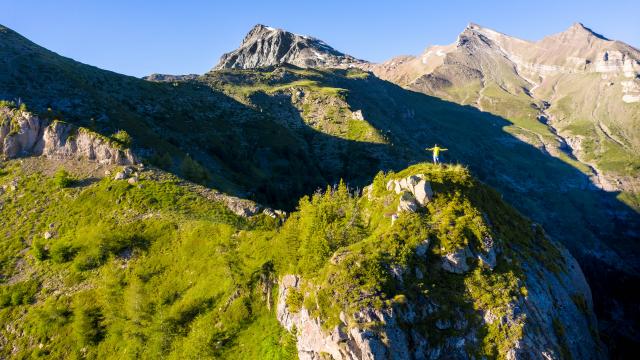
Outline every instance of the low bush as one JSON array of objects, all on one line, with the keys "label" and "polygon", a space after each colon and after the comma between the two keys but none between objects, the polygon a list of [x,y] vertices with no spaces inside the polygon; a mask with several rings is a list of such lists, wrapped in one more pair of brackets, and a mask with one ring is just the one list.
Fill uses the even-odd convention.
[{"label": "low bush", "polygon": [[64,263],[69,261],[73,259],[77,251],[72,245],[62,241],[58,241],[53,244],[49,252],[51,258],[53,262],[58,263]]},{"label": "low bush", "polygon": [[183,174],[185,178],[194,182],[202,184],[206,183],[210,177],[208,173],[205,168],[196,161],[192,159],[189,155],[186,155],[182,163],[181,168]]},{"label": "low bush", "polygon": [[13,306],[24,305],[32,303],[38,290],[39,283],[35,280],[26,280],[28,281],[19,282],[8,286],[0,287],[0,308],[4,307]]},{"label": "low bush", "polygon": [[129,133],[124,130],[120,130],[111,136],[112,141],[113,140],[114,140],[124,147],[130,147],[133,141],[133,140]]},{"label": "low bush", "polygon": [[35,258],[40,261],[43,261],[47,259],[49,255],[49,253],[44,242],[38,239],[34,239],[32,243],[32,251]]},{"label": "low bush", "polygon": [[58,188],[66,188],[71,186],[75,183],[75,179],[65,170],[64,169],[60,169],[55,173],[54,178],[54,182]]}]

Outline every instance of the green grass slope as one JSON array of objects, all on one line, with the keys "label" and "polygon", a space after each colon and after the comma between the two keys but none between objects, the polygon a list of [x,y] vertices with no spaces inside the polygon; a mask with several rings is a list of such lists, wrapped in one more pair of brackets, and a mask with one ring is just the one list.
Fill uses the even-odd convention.
[{"label": "green grass slope", "polygon": [[[415,248],[426,238],[434,240],[437,254],[464,246],[476,247],[492,225],[495,238],[508,256],[536,261],[557,272],[563,268],[557,250],[533,230],[530,223],[501,201],[498,194],[477,183],[465,168],[418,165],[397,174],[378,174],[371,191],[379,197],[387,178],[422,172],[431,180],[438,196],[421,215],[404,215],[393,228],[385,214],[397,205],[392,201],[370,201],[349,191],[344,184],[301,199],[298,208],[284,223],[262,214],[248,219],[236,216],[222,204],[201,197],[179,178],[153,168],[142,171],[137,185],[105,178],[90,178],[73,162],[61,165],[69,170],[52,173],[41,159],[27,158],[3,163],[0,184],[8,187],[0,197],[0,224],[3,228],[0,292],[0,356],[15,358],[238,358],[284,359],[297,357],[294,338],[277,324],[274,307],[278,278],[284,274],[299,273],[321,284],[314,301],[314,312],[331,322],[342,309],[356,309],[365,305],[383,307],[408,297],[412,302],[427,293],[439,302],[460,304],[468,308],[471,321],[476,307],[489,307],[498,312],[514,296],[526,295],[517,265],[500,262],[494,273],[477,268],[459,287],[446,286],[455,278],[428,264],[422,265],[427,279],[407,289],[399,289],[387,269],[394,264],[414,263]],[[497,326],[484,332],[481,342],[469,352],[496,357],[521,336],[521,330]],[[444,341],[448,335],[433,328],[430,319],[419,330],[432,333],[430,339]],[[329,264],[334,253],[344,258],[339,268]],[[437,318],[446,318],[450,313],[438,313]]]},{"label": "green grass slope", "polygon": [[49,358],[268,358],[281,359],[294,356],[291,337],[282,331],[266,304],[265,292],[273,289],[273,258],[284,259],[279,253],[287,251],[271,239],[275,221],[262,215],[250,220],[233,215],[223,204],[209,201],[185,187],[180,179],[155,171],[144,171],[137,186],[106,178],[82,183],[83,175],[71,172],[72,185],[44,172],[32,158],[5,164],[0,175],[0,184],[5,185],[16,179],[16,188],[0,195],[0,221],[3,231],[1,260],[0,315],[2,326],[0,356],[16,358],[44,357]]}]

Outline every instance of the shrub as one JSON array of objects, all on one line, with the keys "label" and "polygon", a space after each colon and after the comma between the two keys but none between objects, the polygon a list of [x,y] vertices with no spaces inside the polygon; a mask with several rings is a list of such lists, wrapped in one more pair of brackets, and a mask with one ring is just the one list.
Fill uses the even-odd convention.
[{"label": "shrub", "polygon": [[106,255],[103,250],[99,248],[94,250],[81,253],[76,257],[73,264],[75,269],[79,271],[84,271],[93,269],[101,266],[104,262]]},{"label": "shrub", "polygon": [[186,155],[182,163],[181,169],[183,174],[185,178],[194,182],[204,184],[209,180],[209,176],[207,172],[199,163],[194,160],[188,155]]},{"label": "shrub", "polygon": [[111,136],[111,139],[126,147],[132,146],[131,145],[133,140],[131,136],[124,130],[120,130]]},{"label": "shrub", "polygon": [[0,100],[0,107],[6,107],[12,109],[16,107],[15,102],[6,100]]},{"label": "shrub", "polygon": [[48,251],[45,246],[45,245],[41,240],[35,239],[34,239],[32,244],[32,248],[33,254],[36,259],[40,261],[46,260],[48,257]]},{"label": "shrub", "polygon": [[12,285],[0,288],[0,308],[10,306],[15,306],[28,304],[33,302],[35,298],[35,294],[37,293],[39,284],[36,280],[29,280],[21,282]]},{"label": "shrub", "polygon": [[100,308],[92,297],[85,294],[76,299],[74,306],[74,318],[72,326],[78,342],[81,347],[98,344],[104,335],[104,317]]},{"label": "shrub", "polygon": [[156,154],[149,159],[150,163],[162,169],[163,169],[167,170],[172,168],[173,166],[173,160],[170,154],[166,152],[161,155]]},{"label": "shrub", "polygon": [[76,253],[76,249],[71,245],[67,243],[61,242],[55,242],[51,248],[49,253],[52,260],[57,263],[64,263],[69,261],[73,259],[73,258]]},{"label": "shrub", "polygon": [[286,303],[290,311],[295,313],[296,312],[300,311],[303,304],[304,298],[303,294],[297,289],[291,288],[288,294],[286,299]]},{"label": "shrub", "polygon": [[60,328],[68,323],[70,319],[71,313],[69,306],[66,301],[53,297],[49,297],[42,306],[36,307],[33,309],[32,314],[34,321],[32,326],[28,330],[29,335],[33,335],[40,341],[46,341],[46,339],[56,335],[60,330]]},{"label": "shrub", "polygon": [[67,171],[63,169],[60,169],[55,173],[54,178],[54,183],[60,188],[66,188],[72,186],[75,182],[75,181]]}]

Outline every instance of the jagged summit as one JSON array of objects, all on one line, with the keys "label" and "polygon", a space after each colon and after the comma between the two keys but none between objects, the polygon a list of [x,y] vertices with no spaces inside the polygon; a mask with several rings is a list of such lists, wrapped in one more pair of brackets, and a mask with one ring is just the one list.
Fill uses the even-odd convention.
[{"label": "jagged summit", "polygon": [[609,39],[587,27],[580,22],[576,22],[571,25],[568,29],[561,33],[569,36],[594,36],[600,39],[609,41]]},{"label": "jagged summit", "polygon": [[318,39],[308,36],[295,34],[284,30],[257,24],[247,33],[238,49],[223,55],[214,70],[229,68],[234,69],[244,69],[270,66],[287,63],[301,67],[347,67],[357,64],[365,64],[366,62],[340,52]]}]

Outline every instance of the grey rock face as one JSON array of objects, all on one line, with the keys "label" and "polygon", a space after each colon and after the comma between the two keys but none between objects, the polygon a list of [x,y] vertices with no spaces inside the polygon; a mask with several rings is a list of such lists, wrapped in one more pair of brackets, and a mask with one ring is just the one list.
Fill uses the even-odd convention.
[{"label": "grey rock face", "polygon": [[433,192],[431,188],[430,183],[422,179],[414,186],[413,192],[418,202],[423,206],[433,198]]},{"label": "grey rock face", "polygon": [[366,64],[367,62],[353,58],[334,49],[322,41],[311,37],[296,34],[262,25],[256,25],[245,37],[239,48],[223,55],[214,70],[227,69],[246,69],[270,66],[286,63],[305,68],[312,67],[322,67],[343,68],[358,64]]},{"label": "grey rock face", "polygon": [[[365,309],[354,314],[352,319],[348,319],[346,315],[341,314],[342,323],[329,332],[322,329],[320,319],[312,319],[304,307],[298,312],[292,312],[287,308],[286,298],[291,288],[300,288],[300,277],[293,275],[285,275],[280,282],[277,309],[277,320],[288,330],[297,329],[297,341],[298,355],[301,360],[310,360],[321,359],[321,353],[329,354],[333,359],[347,359],[351,360],[362,359],[407,359],[411,357],[408,338],[397,322],[398,317],[392,309],[386,310],[379,310]],[[374,331],[365,328],[362,324],[377,323],[381,324],[381,330]],[[361,325],[348,328],[346,323],[351,321]]]},{"label": "grey rock face", "polygon": [[492,247],[486,253],[484,252],[478,252],[476,255],[481,264],[489,268],[489,269],[493,269],[496,266],[497,262],[496,253],[494,248]]},{"label": "grey rock face", "polygon": [[413,212],[417,211],[417,210],[419,206],[414,196],[409,192],[404,192],[401,197],[400,200],[397,211],[400,212]]},{"label": "grey rock face", "polygon": [[399,180],[390,180],[386,185],[387,191],[395,191],[396,194],[400,194],[404,191],[409,192],[414,198],[420,206],[425,206],[433,197],[433,191],[431,188],[430,182],[425,180],[423,174],[415,174]]},{"label": "grey rock face", "polygon": [[[463,332],[458,335],[452,336],[437,344],[430,342],[428,335],[423,334],[411,325],[423,317],[434,313],[440,305],[427,301],[419,303],[407,303],[403,308],[363,309],[351,315],[340,313],[341,324],[330,330],[322,329],[322,319],[312,317],[304,307],[295,313],[286,306],[286,298],[291,289],[301,289],[301,277],[294,275],[285,275],[280,282],[277,307],[277,320],[289,331],[296,329],[298,355],[300,359],[325,359],[327,354],[333,359],[438,359],[442,358],[461,359],[473,359],[468,352],[468,347],[480,346],[476,328],[466,320],[465,315],[458,310],[449,318],[440,318],[433,325],[440,331],[451,329]],[[591,293],[582,273],[575,260],[566,250],[561,248],[564,270],[556,274],[538,263],[527,264],[523,268],[527,275],[524,284],[528,290],[528,294],[513,300],[499,317],[489,310],[478,309],[484,326],[499,322],[503,324],[522,324],[523,337],[513,344],[507,355],[507,359],[563,359],[563,351],[568,351],[575,359],[602,359],[604,356],[590,330],[598,325],[592,310]],[[463,249],[459,252],[464,256],[473,257],[472,251]],[[374,328],[366,326],[373,323],[380,325]]]},{"label": "grey rock face", "polygon": [[467,258],[474,257],[468,247],[464,247],[464,248],[454,252],[446,254],[442,259],[442,268],[446,271],[458,274],[462,274],[468,271],[469,267],[467,263]]},{"label": "grey rock face", "polygon": [[177,75],[165,74],[161,74],[155,73],[141,78],[148,81],[161,82],[171,82],[184,81],[193,80],[197,79],[199,75],[195,74]]},{"label": "grey rock face", "polygon": [[[531,264],[524,267],[526,274],[526,286],[528,290],[528,295],[520,300],[514,307],[514,314],[526,316],[523,340],[512,350],[513,358],[531,358],[531,354],[536,353],[541,357],[554,358],[563,358],[557,351],[563,348],[571,353],[571,357],[577,359],[600,359],[604,356],[591,330],[597,328],[597,322],[593,313],[591,292],[582,272],[576,261],[565,248],[559,247],[563,255],[565,270],[555,274],[539,264]],[[563,334],[559,335],[559,329]]]},{"label": "grey rock face", "polygon": [[41,155],[46,157],[64,159],[83,159],[98,162],[104,164],[116,164],[123,165],[136,163],[135,155],[128,149],[120,149],[110,143],[107,139],[89,131],[77,128],[72,125],[60,122],[49,123],[28,112],[3,108],[0,112],[0,155],[10,158],[27,155]]}]

